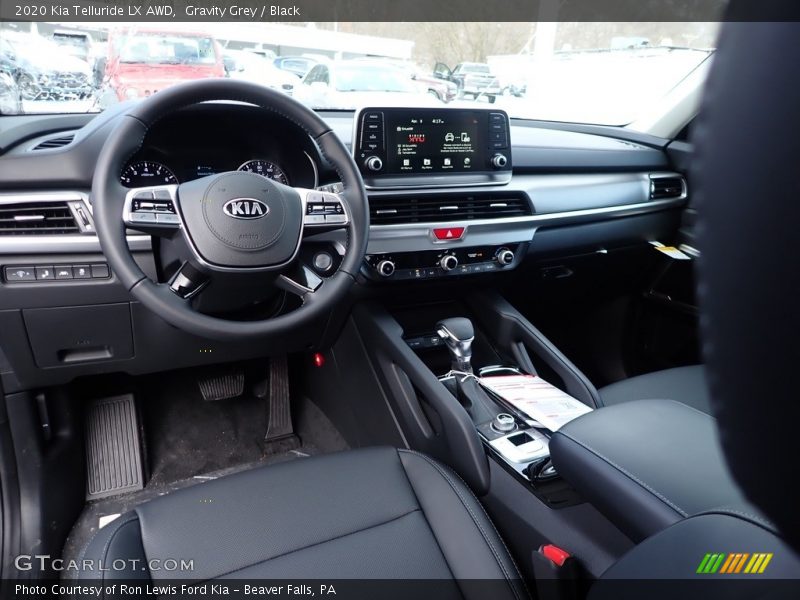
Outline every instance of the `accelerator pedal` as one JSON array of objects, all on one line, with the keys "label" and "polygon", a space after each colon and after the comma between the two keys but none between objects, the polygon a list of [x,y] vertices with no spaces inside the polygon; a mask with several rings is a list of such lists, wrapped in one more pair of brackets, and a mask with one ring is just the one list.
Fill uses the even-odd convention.
[{"label": "accelerator pedal", "polygon": [[224,400],[241,396],[244,390],[245,382],[245,376],[243,372],[238,370],[232,370],[198,380],[198,386],[202,396],[205,401],[217,401]]},{"label": "accelerator pedal", "polygon": [[300,441],[293,431],[291,416],[288,365],[286,357],[282,356],[270,359],[269,369],[267,431],[265,438],[265,454],[271,454],[287,452],[301,447]]},{"label": "accelerator pedal", "polygon": [[86,450],[87,472],[86,500],[92,500],[144,489],[144,479],[141,443],[135,400],[132,394],[122,395],[94,400],[88,407],[86,418]]}]

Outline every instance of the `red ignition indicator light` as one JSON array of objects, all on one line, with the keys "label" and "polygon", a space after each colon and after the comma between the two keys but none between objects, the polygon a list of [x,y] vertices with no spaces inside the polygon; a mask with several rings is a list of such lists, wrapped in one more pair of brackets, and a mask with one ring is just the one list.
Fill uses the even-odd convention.
[{"label": "red ignition indicator light", "polygon": [[313,362],[316,367],[322,367],[325,363],[325,358],[323,354],[318,352],[313,354]]},{"label": "red ignition indicator light", "polygon": [[438,240],[457,240],[462,238],[465,231],[465,227],[451,227],[449,228],[436,228],[432,230],[435,238]]}]

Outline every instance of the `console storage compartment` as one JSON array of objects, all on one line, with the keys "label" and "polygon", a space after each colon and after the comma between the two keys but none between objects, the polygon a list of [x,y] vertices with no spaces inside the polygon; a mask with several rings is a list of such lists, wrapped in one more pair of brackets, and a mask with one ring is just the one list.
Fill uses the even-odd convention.
[{"label": "console storage compartment", "polygon": [[639,400],[599,409],[575,419],[553,434],[550,441],[551,458],[560,475],[634,541],[640,541],[685,518],[705,512],[751,512],[729,473],[718,439],[713,418],[681,403],[670,400]]}]

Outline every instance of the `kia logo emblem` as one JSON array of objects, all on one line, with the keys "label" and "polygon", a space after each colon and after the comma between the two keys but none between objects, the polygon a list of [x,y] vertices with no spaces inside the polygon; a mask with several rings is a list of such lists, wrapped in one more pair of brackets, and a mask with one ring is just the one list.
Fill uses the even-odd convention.
[{"label": "kia logo emblem", "polygon": [[254,198],[235,198],[225,203],[223,207],[223,212],[230,217],[241,219],[257,219],[266,216],[269,212],[269,207],[264,203]]}]

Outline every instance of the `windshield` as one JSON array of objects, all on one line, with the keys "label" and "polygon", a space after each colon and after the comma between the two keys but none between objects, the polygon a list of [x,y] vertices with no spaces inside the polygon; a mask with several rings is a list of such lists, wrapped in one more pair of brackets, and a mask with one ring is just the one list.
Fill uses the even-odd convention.
[{"label": "windshield", "polygon": [[[718,25],[714,23],[680,22],[648,23],[607,23],[375,22],[331,23],[221,22],[187,23],[165,21],[161,23],[0,23],[0,55],[3,71],[13,75],[16,90],[6,84],[4,94],[19,96],[20,102],[4,102],[3,106],[17,106],[16,112],[33,113],[101,111],[116,103],[142,99],[169,86],[192,79],[214,77],[243,79],[280,90],[313,108],[351,110],[363,104],[420,106],[497,107],[518,118],[616,125],[627,125],[642,117],[695,78],[689,77],[714,54]],[[85,73],[85,79],[70,78],[66,86],[63,73]],[[80,46],[84,51],[67,50],[66,45]]]},{"label": "windshield", "polygon": [[336,90],[343,92],[368,92],[411,93],[416,92],[413,82],[407,74],[400,70],[388,65],[351,65],[340,67],[336,73],[335,84]]}]

